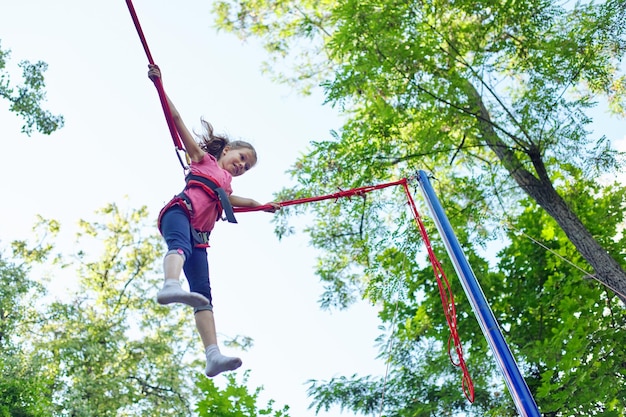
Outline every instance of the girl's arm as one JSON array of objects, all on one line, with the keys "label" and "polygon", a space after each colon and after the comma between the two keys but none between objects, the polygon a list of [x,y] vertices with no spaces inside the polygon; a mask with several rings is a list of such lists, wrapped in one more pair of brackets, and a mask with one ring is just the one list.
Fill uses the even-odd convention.
[{"label": "girl's arm", "polygon": [[168,105],[169,105],[174,123],[185,148],[185,150],[192,162],[198,162],[202,160],[205,154],[205,151],[201,149],[199,145],[194,138],[194,137],[183,122],[182,118],[169,97],[167,97]]},{"label": "girl's arm", "polygon": [[[233,207],[258,207],[264,205],[251,198],[242,197],[233,195],[229,195],[229,201]],[[271,209],[265,209],[264,211],[270,212],[274,212],[280,209],[280,205],[273,202],[271,202],[266,205],[272,205]]]},{"label": "girl's arm", "polygon": [[[176,129],[183,143],[185,150],[193,162],[197,162],[201,161],[205,154],[205,151],[201,149],[199,145],[195,140],[193,136],[184,123],[180,114],[169,97],[166,94],[167,100]],[[155,65],[149,65],[149,70],[148,74],[150,79],[161,78],[161,74],[159,68]]]}]

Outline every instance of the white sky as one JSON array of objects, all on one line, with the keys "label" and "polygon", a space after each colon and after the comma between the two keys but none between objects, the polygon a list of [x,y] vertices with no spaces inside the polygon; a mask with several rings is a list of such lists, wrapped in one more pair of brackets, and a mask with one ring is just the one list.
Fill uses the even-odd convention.
[{"label": "white sky", "polygon": [[[184,180],[156,91],[147,74],[147,60],[124,1],[34,0],[0,0],[0,41],[3,49],[12,49],[10,68],[15,69],[19,60],[44,61],[50,64],[45,76],[48,101],[44,107],[65,117],[66,127],[50,136],[20,134],[22,120],[8,111],[8,103],[0,101],[0,139],[4,149],[0,154],[1,191],[4,203],[0,211],[0,247],[6,247],[11,240],[28,238],[37,214],[60,221],[71,243],[78,219],[96,220],[95,211],[110,202],[137,208],[145,204],[155,218],[163,203],[183,188]],[[288,403],[293,417],[314,416],[306,396],[306,380],[356,374],[384,375],[385,363],[376,360],[374,340],[379,333],[375,308],[362,303],[346,312],[321,312],[316,304],[322,289],[313,273],[315,255],[303,233],[280,242],[273,233],[270,213],[239,213],[239,225],[217,224],[209,254],[218,333],[251,336],[256,343],[250,351],[241,353],[244,369],[251,369],[250,387],[263,386],[261,406],[271,397],[279,408]],[[340,119],[332,109],[322,106],[322,96],[304,98],[272,82],[258,70],[265,52],[228,34],[215,34],[209,1],[136,0],[134,4],[154,59],[162,68],[164,85],[190,128],[199,128],[200,115],[212,122],[217,131],[253,142],[259,154],[259,163],[247,174],[232,181],[235,194],[266,202],[290,180],[284,173],[312,140],[328,139],[330,130],[341,127]],[[349,416],[336,410],[320,416]],[[50,286],[64,286],[54,280]]]},{"label": "white sky", "polygon": [[[154,87],[147,77],[147,60],[124,1],[34,0],[0,0],[0,41],[3,49],[12,49],[11,66],[24,59],[49,63],[46,79],[48,100],[44,107],[65,117],[66,126],[49,137],[36,134],[29,138],[19,133],[22,121],[8,111],[8,104],[0,101],[0,140],[4,148],[0,155],[1,191],[4,203],[0,211],[0,246],[5,248],[9,241],[28,237],[37,214],[59,220],[68,235],[73,235],[78,218],[95,219],[94,211],[111,202],[138,207],[146,204],[153,215],[183,186],[183,177]],[[248,335],[256,341],[252,350],[242,353],[243,369],[252,369],[250,386],[264,386],[261,403],[272,397],[279,408],[288,403],[293,417],[314,416],[305,393],[307,379],[327,379],[342,375],[384,375],[385,363],[377,360],[374,339],[379,333],[375,307],[360,303],[346,312],[321,312],[316,304],[322,288],[312,273],[315,255],[302,232],[279,243],[267,213],[239,213],[239,225],[217,224],[209,254],[218,333]],[[306,151],[309,141],[329,138],[329,130],[341,128],[341,120],[333,109],[322,106],[322,94],[304,99],[286,87],[274,84],[258,70],[266,53],[253,44],[243,44],[232,35],[215,34],[209,1],[135,0],[134,4],[155,61],[162,68],[164,85],[190,128],[199,128],[199,116],[205,116],[220,131],[253,142],[259,154],[259,164],[249,173],[233,181],[234,193],[264,202],[291,180],[284,174],[298,155]],[[601,132],[613,138],[624,138],[626,122],[603,116],[598,125]],[[351,415],[334,410],[319,416],[331,417]]]}]

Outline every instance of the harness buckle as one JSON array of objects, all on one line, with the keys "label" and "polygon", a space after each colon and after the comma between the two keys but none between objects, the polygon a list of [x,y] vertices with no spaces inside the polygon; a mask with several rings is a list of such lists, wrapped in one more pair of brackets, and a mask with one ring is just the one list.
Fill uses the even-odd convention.
[{"label": "harness buckle", "polygon": [[207,247],[209,244],[209,237],[211,232],[209,231],[204,231],[206,232],[196,230],[192,228],[191,231],[194,240],[196,244],[202,246]]}]

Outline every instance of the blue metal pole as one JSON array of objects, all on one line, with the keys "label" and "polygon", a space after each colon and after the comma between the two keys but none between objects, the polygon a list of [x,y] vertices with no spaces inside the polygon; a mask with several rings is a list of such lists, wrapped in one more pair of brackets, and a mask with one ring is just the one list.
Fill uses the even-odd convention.
[{"label": "blue metal pole", "polygon": [[521,416],[540,417],[539,410],[529,389],[502,334],[500,327],[469,264],[441,205],[437,197],[426,173],[420,169],[418,173],[419,184],[428,205],[434,217],[437,228],[443,239],[447,251],[453,262],[457,273],[474,312],[502,373],[516,407]]}]

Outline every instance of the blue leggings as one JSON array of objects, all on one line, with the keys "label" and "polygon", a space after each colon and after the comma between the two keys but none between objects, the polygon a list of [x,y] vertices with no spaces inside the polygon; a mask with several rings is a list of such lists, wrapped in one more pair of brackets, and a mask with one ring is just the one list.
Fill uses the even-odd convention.
[{"label": "blue leggings", "polygon": [[190,287],[190,291],[202,294],[208,299],[212,309],[212,299],[209,275],[208,261],[207,257],[206,248],[199,248],[195,246],[191,231],[190,219],[184,209],[177,205],[174,205],[166,210],[161,216],[160,231],[166,242],[168,251],[175,251],[182,250],[185,256],[185,261],[183,267],[184,272]]}]

